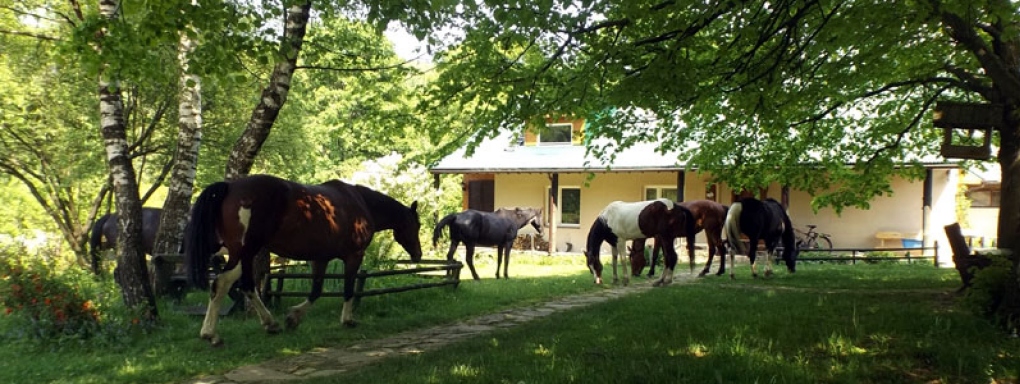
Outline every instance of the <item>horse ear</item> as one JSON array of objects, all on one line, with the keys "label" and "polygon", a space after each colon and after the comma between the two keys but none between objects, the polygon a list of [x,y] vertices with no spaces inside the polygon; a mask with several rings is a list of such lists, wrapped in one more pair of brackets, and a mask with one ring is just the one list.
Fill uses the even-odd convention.
[{"label": "horse ear", "polygon": [[418,202],[416,201],[415,201],[411,204],[410,209],[412,211],[417,212],[417,206]]}]

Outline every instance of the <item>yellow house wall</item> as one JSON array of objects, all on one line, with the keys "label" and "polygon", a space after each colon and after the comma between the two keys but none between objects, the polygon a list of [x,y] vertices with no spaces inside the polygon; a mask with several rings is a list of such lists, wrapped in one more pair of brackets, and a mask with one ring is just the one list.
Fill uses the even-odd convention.
[{"label": "yellow house wall", "polygon": [[[875,234],[882,231],[899,232],[910,238],[921,238],[923,221],[923,180],[914,181],[897,178],[892,181],[893,195],[875,197],[870,203],[870,209],[846,208],[839,215],[831,208],[824,208],[815,213],[810,206],[811,196],[803,191],[791,190],[789,213],[795,228],[805,230],[807,224],[817,225],[819,231],[832,235],[834,246],[838,248],[872,248],[881,245]],[[676,186],[676,172],[628,172],[624,173],[597,173],[589,180],[589,173],[563,173],[559,175],[559,187],[581,187],[581,222],[579,226],[563,225],[557,227],[556,252],[567,251],[578,252],[584,249],[588,230],[603,208],[614,200],[633,201],[643,200],[645,186]],[[933,174],[933,206],[928,225],[928,246],[935,240],[940,244],[940,259],[944,264],[951,257],[942,227],[955,221],[955,190],[958,177],[954,171],[934,169]],[[526,206],[545,207],[546,194],[550,184],[548,174],[495,174],[495,207]],[[705,199],[710,173],[685,172],[684,200]],[[731,204],[733,190],[724,185],[717,185],[718,202]],[[781,200],[781,186],[773,185],[767,189],[767,196]],[[885,242],[888,247],[901,247],[901,242]],[[703,244],[705,240],[703,233],[696,236],[696,242]],[[549,212],[543,212],[546,225],[551,219]],[[609,252],[608,245],[602,244],[601,253]]]}]

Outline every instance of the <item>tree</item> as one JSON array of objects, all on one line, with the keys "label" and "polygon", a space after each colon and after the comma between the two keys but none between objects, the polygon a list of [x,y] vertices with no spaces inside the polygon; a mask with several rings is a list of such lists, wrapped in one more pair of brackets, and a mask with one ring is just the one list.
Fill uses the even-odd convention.
[{"label": "tree", "polygon": [[[815,207],[867,206],[873,196],[891,193],[890,175],[898,173],[920,178],[919,159],[934,155],[939,132],[931,128],[930,113],[936,101],[948,99],[982,101],[1004,105],[998,160],[1003,169],[1003,195],[999,225],[1000,245],[1020,254],[1020,20],[1015,1],[1003,0],[932,0],[887,2],[871,0],[723,1],[641,1],[595,0],[493,3],[464,3],[458,14],[433,12],[421,23],[421,9],[395,9],[383,3],[372,11],[403,20],[419,34],[459,28],[464,36],[452,42],[433,39],[442,75],[433,87],[431,107],[450,104],[473,111],[477,138],[494,135],[501,127],[519,126],[526,120],[554,113],[586,117],[592,123],[586,139],[605,138],[611,144],[589,147],[590,152],[609,158],[619,149],[650,137],[660,140],[660,150],[680,151],[680,160],[738,189],[777,183],[813,193]],[[1020,279],[1003,308],[1013,316],[1020,314]],[[825,171],[804,172],[805,165]],[[1019,257],[1014,258],[1014,272],[1020,267]]]}]

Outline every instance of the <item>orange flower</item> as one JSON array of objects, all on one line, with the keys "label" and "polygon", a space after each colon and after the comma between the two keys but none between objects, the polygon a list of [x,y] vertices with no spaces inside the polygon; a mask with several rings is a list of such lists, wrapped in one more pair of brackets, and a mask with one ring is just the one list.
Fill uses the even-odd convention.
[{"label": "orange flower", "polygon": [[92,308],[92,304],[91,300],[87,300],[89,301],[85,301],[82,305],[82,309],[83,311],[87,311]]}]

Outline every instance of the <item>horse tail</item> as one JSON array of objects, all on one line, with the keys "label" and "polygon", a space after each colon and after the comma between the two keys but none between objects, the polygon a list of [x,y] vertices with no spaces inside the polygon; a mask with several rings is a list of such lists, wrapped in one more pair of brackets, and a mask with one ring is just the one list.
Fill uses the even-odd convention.
[{"label": "horse tail", "polygon": [[457,213],[453,213],[446,216],[437,223],[434,230],[432,242],[434,248],[437,246],[438,240],[442,234],[443,228],[447,226],[451,223],[456,219]]},{"label": "horse tail", "polygon": [[92,270],[94,274],[99,275],[101,271],[100,268],[101,258],[99,252],[99,248],[101,247],[102,237],[103,236],[102,229],[106,221],[110,218],[110,213],[99,218],[92,226],[88,244],[89,246],[89,253],[91,257]]},{"label": "horse tail", "polygon": [[727,213],[724,225],[724,230],[730,247],[739,254],[745,255],[747,254],[747,250],[740,239],[741,232],[739,223],[742,210],[742,204],[739,202],[734,202],[730,207]]},{"label": "horse tail", "polygon": [[192,207],[191,218],[186,230],[185,239],[185,263],[187,270],[188,281],[193,286],[200,289],[207,289],[209,284],[207,273],[209,265],[210,255],[219,243],[216,231],[217,224],[221,221],[220,209],[227,194],[229,185],[225,182],[217,182],[205,188]]},{"label": "horse tail", "polygon": [[787,261],[788,266],[794,265],[796,261],[796,257],[799,250],[797,250],[794,229],[791,220],[784,210],[781,210],[782,214],[782,219],[784,227],[782,234],[783,253],[782,256],[785,261]]}]

